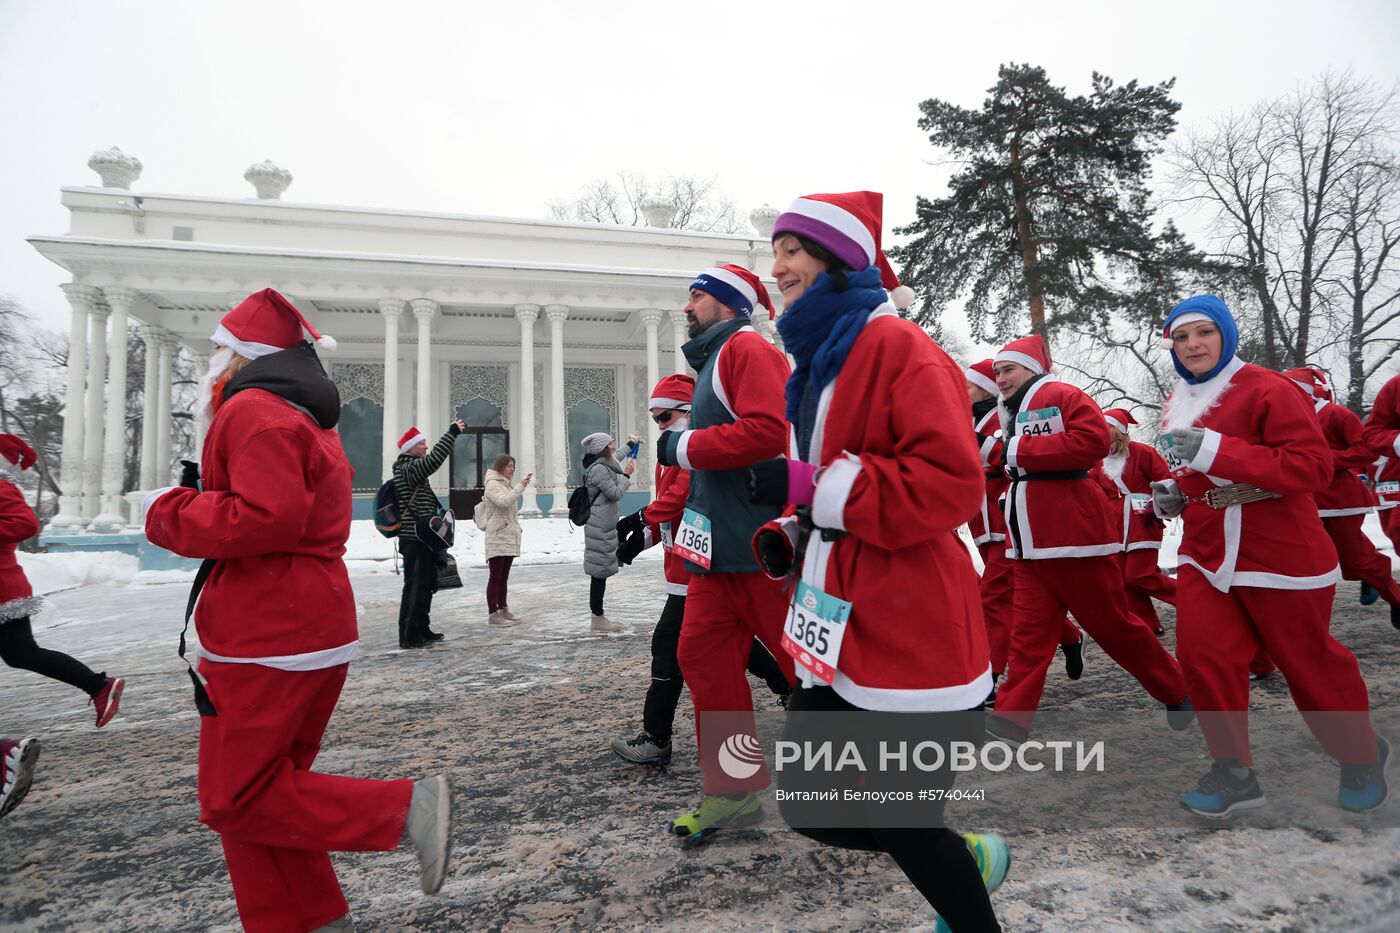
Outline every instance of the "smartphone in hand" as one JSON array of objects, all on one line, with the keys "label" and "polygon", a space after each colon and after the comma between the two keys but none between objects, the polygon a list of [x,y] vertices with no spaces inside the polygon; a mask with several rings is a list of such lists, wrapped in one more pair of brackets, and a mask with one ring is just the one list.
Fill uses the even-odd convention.
[{"label": "smartphone in hand", "polygon": [[640,441],[634,441],[629,443],[627,457],[634,460],[638,458],[640,447]]}]

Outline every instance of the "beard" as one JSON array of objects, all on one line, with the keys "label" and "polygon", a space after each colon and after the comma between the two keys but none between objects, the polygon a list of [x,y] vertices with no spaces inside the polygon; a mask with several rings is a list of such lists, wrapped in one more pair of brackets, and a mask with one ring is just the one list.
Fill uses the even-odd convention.
[{"label": "beard", "polygon": [[199,385],[196,406],[196,414],[206,426],[211,422],[214,414],[215,389],[235,355],[231,348],[221,347],[211,356],[208,368]]}]

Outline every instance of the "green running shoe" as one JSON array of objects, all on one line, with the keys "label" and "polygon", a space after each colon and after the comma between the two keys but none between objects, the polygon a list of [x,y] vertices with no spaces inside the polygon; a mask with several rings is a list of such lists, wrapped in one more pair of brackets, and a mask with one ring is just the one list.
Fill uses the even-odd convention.
[{"label": "green running shoe", "polygon": [[[962,836],[970,852],[974,855],[983,881],[989,894],[995,892],[1002,884],[1009,873],[1011,865],[1011,857],[1008,844],[1001,835],[964,833]],[[940,915],[935,923],[935,933],[952,933],[951,928]]]},{"label": "green running shoe", "polygon": [[669,831],[691,842],[702,841],[720,830],[752,826],[762,821],[764,814],[761,803],[757,795],[750,793],[737,798],[720,795],[707,795],[695,810],[678,818],[669,824]]}]

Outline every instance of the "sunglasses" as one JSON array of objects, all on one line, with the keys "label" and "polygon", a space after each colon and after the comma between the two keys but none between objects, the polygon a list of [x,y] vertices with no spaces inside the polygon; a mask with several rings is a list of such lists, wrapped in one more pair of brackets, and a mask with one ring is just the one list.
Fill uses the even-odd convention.
[{"label": "sunglasses", "polygon": [[652,420],[658,425],[663,426],[675,418],[684,413],[679,409],[671,409],[658,414],[652,414]]}]

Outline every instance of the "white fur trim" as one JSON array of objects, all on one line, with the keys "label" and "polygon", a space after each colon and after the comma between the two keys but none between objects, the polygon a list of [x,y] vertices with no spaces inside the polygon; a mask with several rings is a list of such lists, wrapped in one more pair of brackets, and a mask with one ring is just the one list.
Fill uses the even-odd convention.
[{"label": "white fur trim", "polygon": [[1199,472],[1208,474],[1218,453],[1222,437],[1220,433],[1210,429],[1204,429],[1204,436],[1201,446],[1196,455],[1188,465],[1193,469]]},{"label": "white fur trim", "polygon": [[1192,427],[1214,408],[1232,384],[1233,377],[1246,365],[1238,357],[1234,357],[1217,376],[1203,383],[1193,384],[1180,380],[1163,409],[1161,426],[1162,434],[1178,428]]},{"label": "white fur trim", "polygon": [[1369,514],[1376,510],[1373,506],[1337,509],[1319,509],[1318,513],[1320,517],[1327,518],[1344,517]]},{"label": "white fur trim", "polygon": [[1038,360],[1031,356],[1020,351],[1002,350],[994,356],[994,363],[1007,362],[1016,363],[1036,374],[1045,374],[1046,370]]},{"label": "white fur trim", "polygon": [[1400,435],[1397,435],[1396,439],[1392,446],[1395,451],[1397,455],[1400,455]]},{"label": "white fur trim", "polygon": [[861,468],[859,457],[846,452],[843,458],[835,461],[825,468],[816,486],[813,502],[812,521],[821,528],[846,530],[844,511],[854,483],[860,474]]},{"label": "white fur trim", "polygon": [[323,334],[315,340],[316,345],[324,349],[329,352],[334,352],[338,345],[336,340],[331,336],[327,334]]},{"label": "white fur trim", "polygon": [[415,446],[419,443],[424,443],[428,440],[421,432],[399,446],[400,453],[407,453]]},{"label": "white fur trim", "polygon": [[854,215],[837,205],[813,199],[799,198],[790,205],[786,212],[799,214],[822,223],[835,229],[853,241],[863,249],[869,264],[874,264],[877,250],[874,238],[869,229]]},{"label": "white fur trim", "polygon": [[900,689],[868,687],[855,683],[838,669],[831,685],[834,691],[849,703],[862,709],[898,712],[935,712],[968,710],[984,700],[994,684],[990,664],[986,671],[967,684],[925,689]]},{"label": "white fur trim", "polygon": [[759,306],[758,296],[751,284],[738,275],[728,270],[717,267],[709,267],[701,271],[700,276],[707,276],[723,282],[733,288],[748,301],[751,308],[755,308]]},{"label": "white fur trim", "polygon": [[892,303],[899,309],[906,309],[912,306],[917,296],[911,287],[904,285],[899,285],[889,293]]},{"label": "white fur trim", "polygon": [[681,410],[687,411],[691,410],[692,402],[660,397],[652,397],[648,403],[648,408],[652,409]]},{"label": "white fur trim", "polygon": [[1000,389],[993,380],[989,379],[981,373],[969,367],[965,371],[965,377],[967,381],[987,392],[994,397],[1000,397]]},{"label": "white fur trim", "polygon": [[1187,324],[1204,321],[1214,323],[1212,318],[1203,313],[1192,311],[1183,314],[1173,319],[1168,322],[1168,329],[1164,329],[1164,333],[1169,336],[1175,333],[1177,329]]},{"label": "white fur trim", "polygon": [[678,464],[683,468],[689,470],[694,468],[688,456],[688,446],[691,436],[695,433],[694,429],[681,432],[676,449],[676,456]]},{"label": "white fur trim", "polygon": [[1106,423],[1122,432],[1127,435],[1128,431],[1127,426],[1122,422],[1115,418],[1104,415]]},{"label": "white fur trim", "polygon": [[145,496],[142,506],[142,514],[148,516],[152,505],[161,497],[172,490],[178,487],[168,486],[151,491]]},{"label": "white fur trim", "polygon": [[1109,476],[1121,490],[1127,491],[1121,482],[1121,478],[1125,469],[1127,458],[1126,454],[1116,455],[1111,454],[1103,459],[1103,467],[1105,474]]},{"label": "white fur trim", "polygon": [[210,339],[216,345],[231,349],[240,356],[251,360],[279,352],[287,348],[278,347],[260,343],[240,340],[225,328],[221,322]]},{"label": "white fur trim", "polygon": [[687,595],[688,585],[681,583],[677,583],[667,580],[664,585],[664,591],[669,595],[675,595],[683,597]]},{"label": "white fur trim", "polygon": [[0,625],[5,622],[32,616],[41,610],[44,601],[43,597],[39,595],[30,595],[32,596],[18,598],[0,604]]},{"label": "white fur trim", "polygon": [[325,669],[348,663],[358,657],[358,640],[337,647],[292,655],[243,658],[218,655],[208,651],[201,645],[197,650],[199,657],[218,663],[245,664],[253,664],[286,671],[309,671]]}]

